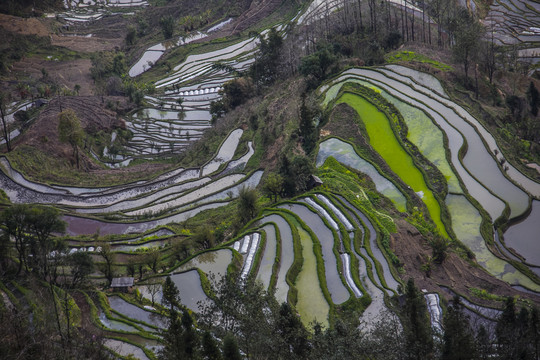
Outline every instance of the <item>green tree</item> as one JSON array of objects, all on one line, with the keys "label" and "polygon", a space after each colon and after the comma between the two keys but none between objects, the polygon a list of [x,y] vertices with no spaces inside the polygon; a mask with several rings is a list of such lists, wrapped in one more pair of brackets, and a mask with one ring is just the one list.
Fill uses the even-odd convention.
[{"label": "green tree", "polygon": [[173,17],[171,16],[163,16],[165,17],[161,17],[159,23],[160,25],[165,39],[169,39],[172,38],[174,31],[174,24],[175,22]]},{"label": "green tree", "polygon": [[113,59],[112,68],[112,73],[120,77],[126,74],[127,70],[127,68],[125,56],[123,52],[118,52],[114,55]]},{"label": "green tree", "polygon": [[70,255],[68,261],[70,268],[72,279],[71,286],[74,287],[83,284],[87,281],[88,277],[94,270],[94,263],[91,256],[87,252],[79,251]]},{"label": "green tree", "polygon": [[463,8],[460,8],[455,18],[450,24],[450,28],[454,37],[455,42],[452,48],[452,52],[454,59],[462,64],[466,81],[469,82],[469,71],[471,64],[475,62],[478,56],[480,41],[484,32],[482,25],[471,15],[467,9]]},{"label": "green tree", "polygon": [[278,198],[283,192],[283,186],[284,180],[282,176],[278,174],[274,173],[270,173],[265,180],[262,191],[267,196],[272,199],[273,197],[273,201],[276,202]]},{"label": "green tree", "polygon": [[195,359],[199,352],[200,339],[198,334],[195,330],[193,324],[193,320],[191,316],[187,310],[184,310],[182,316],[181,321],[183,328],[183,336],[182,336],[185,359]]},{"label": "green tree", "polygon": [[358,359],[371,358],[366,356],[366,349],[363,348],[363,336],[356,324],[346,321],[340,319],[335,323],[334,327],[322,331],[322,329],[315,329],[313,353],[307,358],[312,359]]},{"label": "green tree", "polygon": [[180,295],[178,289],[172,280],[168,275],[163,285],[163,292],[162,301],[163,305],[170,308],[171,313],[173,313],[176,307],[180,308]]},{"label": "green tree", "polygon": [[302,140],[302,145],[304,150],[308,155],[315,148],[318,137],[317,128],[314,123],[315,119],[315,112],[311,108],[306,105],[306,96],[304,92],[301,97],[300,118],[299,132]]},{"label": "green tree", "polygon": [[325,79],[328,71],[332,65],[336,62],[337,58],[333,53],[328,45],[317,45],[317,50],[315,53],[306,56],[301,59],[301,63],[299,69],[300,73],[306,77],[311,76],[315,78],[319,82]]},{"label": "green tree", "polygon": [[181,360],[192,359],[198,359],[201,351],[200,346],[200,341],[198,333],[194,328],[193,324],[193,320],[187,311],[183,311],[181,318],[177,310],[172,310],[169,320],[169,324],[167,330],[162,333],[164,346],[160,352],[158,358],[162,360],[171,360],[176,359]]},{"label": "green tree", "polygon": [[296,353],[302,353],[304,344],[303,336],[307,333],[297,316],[290,308],[284,308],[280,314],[280,308],[273,295],[265,291],[261,283],[249,279],[245,282],[237,281],[236,276],[226,276],[221,279],[213,291],[215,295],[213,301],[204,303],[200,308],[199,324],[204,328],[213,331],[218,338],[223,338],[228,334],[235,337],[238,345],[247,358],[267,358],[268,354],[272,354],[272,358],[281,359],[291,358]]},{"label": "green tree", "polygon": [[144,255],[143,260],[144,258],[144,262],[155,274],[157,273],[157,269],[160,257],[160,252],[158,248],[151,248],[151,249],[147,251]]},{"label": "green tree", "polygon": [[135,275],[136,268],[137,262],[137,258],[135,257],[129,257],[127,261],[126,268],[127,274],[132,277],[136,276]]},{"label": "green tree", "polygon": [[134,44],[136,40],[137,34],[137,30],[135,26],[133,25],[129,25],[127,29],[128,30],[126,36],[126,44],[129,45],[129,46]]},{"label": "green tree", "polygon": [[80,121],[74,111],[70,109],[66,109],[58,115],[58,130],[59,138],[62,143],[68,143],[72,147],[73,151],[73,155],[76,160],[77,168],[79,168],[79,148],[82,144],[84,136]]},{"label": "green tree", "polygon": [[180,97],[176,99],[176,103],[180,106],[182,112],[183,110],[184,112],[184,107],[183,102],[184,104],[184,98]]},{"label": "green tree", "polygon": [[223,94],[223,102],[227,110],[233,109],[243,103],[253,95],[253,85],[251,79],[247,77],[239,77],[224,83],[222,92]]},{"label": "green tree", "polygon": [[257,85],[267,85],[272,83],[277,79],[280,52],[283,42],[281,35],[277,32],[276,28],[271,28],[266,36],[259,35],[260,42],[259,51],[254,62],[249,69],[249,73],[251,77]]},{"label": "green tree", "polygon": [[211,118],[213,124],[226,113],[227,109],[222,99],[218,100],[215,100],[210,102],[210,113],[212,117],[212,120]]},{"label": "green tree", "polygon": [[287,353],[284,358],[292,358],[305,359],[309,358],[310,348],[310,344],[308,338],[308,333],[302,323],[300,318],[293,310],[289,303],[282,303],[279,309],[279,313],[276,324],[277,331],[277,335],[280,336],[284,344],[289,344],[283,348]]},{"label": "green tree", "polygon": [[64,233],[66,228],[66,223],[61,219],[59,210],[46,206],[33,206],[29,208],[29,215],[27,219],[29,223],[30,235],[30,246],[32,257],[32,262],[35,266],[37,271],[44,280],[50,280],[50,276],[56,271],[56,268],[50,269],[50,258],[53,251],[58,250],[61,245],[56,239],[52,237],[52,233]]},{"label": "green tree", "polygon": [[258,194],[256,190],[245,186],[242,186],[239,192],[237,211],[238,216],[241,221],[245,223],[254,218],[257,214],[259,209],[258,208],[257,199],[258,201]]},{"label": "green tree", "polygon": [[433,341],[430,323],[427,311],[425,300],[423,296],[416,287],[412,278],[409,278],[406,287],[405,294],[404,323],[403,323],[406,341],[406,355],[408,359],[413,359],[418,360],[427,359],[432,356],[433,346]]},{"label": "green tree", "polygon": [[216,240],[214,232],[210,228],[210,227],[206,225],[202,225],[197,228],[194,233],[193,238],[194,243],[199,245],[203,249],[208,249],[214,247]]},{"label": "green tree", "polygon": [[223,341],[223,359],[226,360],[242,360],[242,357],[239,350],[238,345],[235,338],[232,334],[228,333],[225,337]]},{"label": "green tree", "polygon": [[291,161],[284,155],[281,160],[280,169],[280,173],[284,179],[283,190],[285,196],[293,196],[296,194],[301,193],[307,190],[310,178],[315,170],[313,164],[307,157],[301,156],[294,156]]},{"label": "green tree", "polygon": [[540,94],[533,81],[531,81],[528,88],[527,93],[527,98],[529,102],[530,110],[533,115],[536,116],[538,115],[538,108],[540,104]]},{"label": "green tree", "polygon": [[157,296],[162,288],[161,278],[155,277],[154,277],[150,279],[146,285],[146,288],[150,297],[151,302],[153,307],[155,304],[156,296]]},{"label": "green tree", "polygon": [[538,307],[534,306],[531,311],[530,318],[529,330],[530,334],[531,346],[534,360],[540,358],[540,316],[539,312]]},{"label": "green tree", "polygon": [[505,300],[505,304],[502,312],[498,319],[495,331],[498,345],[497,352],[501,359],[518,359],[519,350],[517,346],[519,342],[517,327],[517,318],[515,304],[515,298],[509,297]]},{"label": "green tree", "polygon": [[[4,275],[7,272],[11,258],[11,251],[12,245],[10,237],[8,233],[3,230],[0,234],[0,276]],[[0,214],[0,229],[3,229],[2,222],[2,214]]]},{"label": "green tree", "polygon": [[534,360],[533,355],[534,353],[531,340],[531,334],[529,329],[530,323],[529,316],[529,312],[527,308],[523,307],[520,311],[517,318],[516,325],[516,330],[517,342],[515,345],[517,352],[518,359],[527,359]]},{"label": "green tree", "polygon": [[212,335],[209,331],[204,331],[202,338],[202,355],[203,359],[208,360],[221,360],[222,356],[221,352],[216,341]]},{"label": "green tree", "polygon": [[444,328],[443,343],[442,360],[458,360],[477,359],[476,345],[472,330],[470,327],[470,318],[463,312],[463,308],[459,296],[455,296],[451,305],[448,307],[443,320]]},{"label": "green tree", "polygon": [[493,355],[493,351],[492,340],[490,334],[484,325],[480,325],[480,326],[476,334],[476,346],[478,353],[478,358],[482,360],[486,360],[490,359]]},{"label": "green tree", "polygon": [[430,244],[432,248],[432,253],[433,261],[438,264],[442,264],[444,261],[446,257],[449,244],[448,242],[443,236],[436,234],[432,240],[431,239]]},{"label": "green tree", "polygon": [[29,205],[25,204],[15,204],[5,209],[2,213],[0,218],[3,229],[7,235],[15,240],[15,248],[18,254],[19,263],[17,274],[18,276],[24,268],[27,272],[29,269],[27,258],[30,246],[30,239],[27,235],[30,231],[30,222],[29,218],[30,216]]},{"label": "green tree", "polygon": [[164,347],[160,350],[158,358],[161,360],[184,360],[184,345],[182,336],[183,334],[183,329],[182,324],[180,320],[178,312],[173,310],[170,315],[167,330],[162,333],[163,343]]}]

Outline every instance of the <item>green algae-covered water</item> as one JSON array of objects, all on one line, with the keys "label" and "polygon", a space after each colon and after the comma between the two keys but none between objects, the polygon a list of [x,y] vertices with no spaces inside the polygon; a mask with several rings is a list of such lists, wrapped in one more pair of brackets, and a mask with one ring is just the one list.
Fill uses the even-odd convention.
[{"label": "green algae-covered water", "polygon": [[373,181],[378,191],[390,199],[395,204],[399,211],[406,212],[406,199],[399,189],[389,180],[380,174],[376,168],[370,163],[359,156],[354,149],[352,145],[335,138],[330,138],[320,143],[319,150],[317,157],[316,163],[318,167],[322,165],[328,157],[332,156],[338,161],[346,165],[356,169],[368,175]]},{"label": "green algae-covered water", "polygon": [[454,193],[463,193],[456,175],[452,169],[446,157],[446,153],[444,145],[444,138],[442,132],[421,109],[410,105],[391,95],[384,90],[366,81],[353,78],[348,78],[346,81],[340,82],[328,89],[323,103],[327,103],[336,96],[339,90],[345,82],[353,82],[369,88],[377,92],[396,107],[403,117],[408,129],[407,138],[418,147],[422,154],[436,166],[446,178],[449,192]]},{"label": "green algae-covered water", "polygon": [[441,219],[441,210],[439,204],[426,184],[422,174],[419,169],[415,166],[411,157],[402,147],[396,138],[388,120],[384,113],[380,112],[375,105],[372,104],[361,96],[346,92],[338,99],[337,103],[346,103],[352,107],[359,115],[365,126],[368,133],[371,146],[377,151],[395,173],[418,194],[426,205],[431,216],[438,229],[442,235],[448,237],[447,233]]}]

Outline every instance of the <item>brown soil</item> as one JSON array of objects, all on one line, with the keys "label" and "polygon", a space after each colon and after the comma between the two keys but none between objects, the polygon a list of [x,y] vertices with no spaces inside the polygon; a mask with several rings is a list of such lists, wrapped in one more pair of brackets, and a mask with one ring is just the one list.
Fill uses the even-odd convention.
[{"label": "brown soil", "polygon": [[89,53],[101,51],[111,51],[122,46],[124,40],[120,38],[115,38],[111,39],[98,37],[71,36],[65,35],[51,35],[51,41],[52,45],[64,47],[74,51],[85,53]]},{"label": "brown soil", "polygon": [[50,78],[57,82],[61,87],[73,90],[77,83],[80,87],[79,95],[86,96],[93,94],[93,80],[90,74],[91,60],[87,59],[80,59],[64,61],[57,61],[44,59],[36,57],[30,57],[22,60],[14,64],[12,70],[13,76],[28,78],[30,82],[39,80],[42,76],[42,69],[46,70]]},{"label": "brown soil", "polygon": [[[105,104],[109,101],[119,104],[119,110],[124,112],[130,109],[125,97],[105,97],[103,104],[99,97],[72,96],[55,98],[41,112],[29,129],[16,139],[13,147],[29,146],[42,152],[55,159],[66,159],[69,167],[70,161],[73,168],[75,161],[72,154],[72,148],[67,144],[60,143],[57,130],[58,122],[58,115],[61,110],[73,109],[81,121],[81,126],[88,132],[96,132],[100,130],[108,132],[115,128],[122,128],[126,126],[115,112],[105,108]],[[141,164],[119,169],[105,169],[99,165],[88,155],[81,151],[80,157],[81,171],[88,180],[104,178],[121,179],[129,174],[130,178],[147,178],[153,174],[164,171],[169,165],[157,164]],[[35,179],[47,182],[62,182],[61,179]],[[25,171],[29,176],[31,171]]]},{"label": "brown soil", "polygon": [[490,293],[506,297],[518,294],[522,298],[528,299],[540,305],[540,296],[517,291],[506,283],[491,276],[479,266],[466,261],[453,251],[449,251],[447,257],[441,265],[434,264],[429,278],[421,269],[422,264],[427,262],[428,257],[432,255],[430,247],[417,229],[403,220],[397,220],[398,233],[391,235],[390,246],[402,263],[405,271],[401,276],[402,280],[406,282],[410,277],[414,278],[418,288],[430,291],[436,291],[444,295],[448,300],[452,297],[441,290],[440,284],[445,286],[480,303],[487,305],[501,305],[474,297],[469,291],[470,288],[484,289]]},{"label": "brown soil", "polygon": [[[111,131],[115,127],[123,127],[123,122],[117,118],[116,113],[103,107],[98,97],[80,97],[62,97],[53,99],[39,115],[36,120],[24,134],[19,137],[15,143],[15,147],[22,144],[39,148],[51,156],[59,156],[63,158],[70,158],[72,151],[70,145],[60,143],[57,130],[58,124],[58,115],[61,110],[71,109],[74,110],[81,122],[81,126],[88,132],[93,132],[101,130]],[[85,168],[92,169],[98,169],[98,167],[83,154]],[[118,98],[124,101],[126,101],[122,98]]]},{"label": "brown soil", "polygon": [[9,31],[25,35],[49,36],[50,30],[43,22],[36,18],[24,18],[3,14],[0,13],[0,26]]}]

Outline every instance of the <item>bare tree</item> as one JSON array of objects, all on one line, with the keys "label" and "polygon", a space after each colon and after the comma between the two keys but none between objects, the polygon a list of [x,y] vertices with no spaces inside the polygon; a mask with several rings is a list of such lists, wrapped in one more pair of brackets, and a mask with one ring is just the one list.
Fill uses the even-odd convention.
[{"label": "bare tree", "polygon": [[7,118],[7,105],[9,101],[9,97],[7,94],[0,92],[0,113],[3,129],[3,135],[6,145],[8,153],[12,150],[11,147],[10,135],[8,129],[6,116]]},{"label": "bare tree", "polygon": [[158,278],[152,278],[146,286],[146,288],[151,299],[152,305],[155,305],[156,296],[160,291],[162,287],[162,283],[160,279]]},{"label": "bare tree", "polygon": [[112,281],[113,274],[112,269],[112,264],[113,266],[115,256],[111,249],[110,243],[104,239],[100,241],[98,248],[98,252],[105,261],[105,265],[103,267],[103,271],[110,285]]}]

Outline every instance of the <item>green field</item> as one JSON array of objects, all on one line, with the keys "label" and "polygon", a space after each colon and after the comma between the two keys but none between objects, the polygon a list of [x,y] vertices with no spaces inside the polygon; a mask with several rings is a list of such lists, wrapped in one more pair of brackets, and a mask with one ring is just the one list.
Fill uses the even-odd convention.
[{"label": "green field", "polygon": [[336,101],[339,103],[346,103],[355,109],[364,123],[369,136],[369,140],[371,145],[381,156],[398,176],[418,194],[421,195],[422,200],[426,205],[432,219],[440,232],[443,236],[448,237],[445,227],[441,220],[441,211],[440,206],[433,194],[426,184],[423,176],[419,169],[415,166],[411,157],[402,147],[396,138],[388,120],[384,113],[380,112],[375,106],[365,99],[358,95],[346,92]]}]

